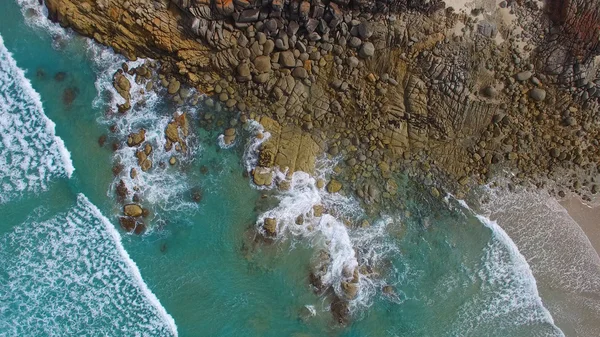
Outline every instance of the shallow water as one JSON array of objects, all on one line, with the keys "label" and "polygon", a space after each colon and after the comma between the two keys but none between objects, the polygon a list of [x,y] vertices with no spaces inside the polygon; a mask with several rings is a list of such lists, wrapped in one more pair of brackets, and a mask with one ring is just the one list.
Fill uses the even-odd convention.
[{"label": "shallow water", "polygon": [[[455,200],[439,201],[407,177],[397,176],[400,189],[397,198],[403,209],[371,219],[371,226],[347,228],[343,220],[361,221],[365,216],[356,200],[320,192],[312,178],[297,172],[290,192],[261,198],[273,192],[257,190],[242,174],[252,154],[245,144],[252,143],[252,132],[241,133],[235,146],[223,150],[219,145],[219,130],[207,131],[198,127],[198,120],[208,112],[227,123],[230,117],[203,106],[177,108],[159,94],[142,94],[134,100],[145,100],[124,117],[105,113],[119,101],[109,92],[112,74],[124,59],[71,34],[67,34],[26,10],[27,20],[52,29],[26,25],[17,2],[1,2],[0,36],[40,98],[43,106],[34,106],[56,124],[55,133],[40,134],[41,143],[26,137],[24,145],[41,149],[35,158],[51,157],[39,183],[15,193],[3,186],[0,207],[0,335],[29,336],[71,334],[217,336],[561,336],[540,298],[529,265],[503,230],[486,218],[478,217]],[[112,152],[110,144],[143,127],[155,150],[164,146],[163,130],[175,112],[186,112],[190,120],[190,149],[186,155],[178,155],[177,166],[156,167],[134,179],[128,179],[129,168],[135,166],[129,147]],[[324,280],[340,296],[345,267],[361,266],[359,298],[350,302],[354,320],[346,327],[336,326],[329,311],[330,296],[316,294],[309,285],[309,273],[322,249],[330,255]],[[115,200],[114,185],[123,178],[131,190],[138,185],[143,203],[153,211],[148,232],[140,237],[125,233],[118,227],[119,206]],[[269,216],[279,217],[282,236],[273,243],[253,243],[247,236]],[[0,166],[9,177],[29,177],[31,168]],[[315,204],[327,205],[330,214],[317,218],[311,212]],[[153,162],[167,161],[171,154],[153,150]],[[14,157],[15,147],[0,147],[0,158]],[[191,201],[190,190],[202,190],[202,200],[198,203]],[[117,161],[126,168],[115,178],[110,170]],[[19,113],[20,109],[2,105],[1,115]],[[300,213],[312,227],[294,225]],[[63,153],[61,140],[70,154],[71,170]],[[3,79],[16,80],[13,73],[0,70]],[[118,135],[110,135],[109,125],[118,124]],[[30,113],[35,123],[48,124],[43,118]],[[99,146],[98,137],[109,134],[105,146]],[[15,95],[10,88],[2,87],[2,95]],[[391,285],[394,293],[383,293],[384,285]]]}]

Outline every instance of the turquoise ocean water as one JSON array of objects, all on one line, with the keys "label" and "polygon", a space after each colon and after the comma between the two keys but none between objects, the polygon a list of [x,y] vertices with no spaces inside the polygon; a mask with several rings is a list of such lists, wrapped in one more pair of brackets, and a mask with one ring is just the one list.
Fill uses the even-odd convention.
[{"label": "turquoise ocean water", "polygon": [[[236,145],[225,150],[218,143],[219,128],[208,132],[197,123],[208,113],[228,121],[224,113],[205,106],[176,107],[156,93],[134,98],[139,103],[124,117],[109,116],[106,110],[118,102],[110,92],[112,75],[124,60],[110,51],[65,31],[40,17],[38,1],[1,1],[0,6],[0,222],[0,336],[468,336],[562,336],[540,299],[530,267],[507,235],[495,223],[471,212],[466,205],[451,199],[446,202],[434,199],[417,183],[398,175],[400,190],[397,196],[405,209],[372,218],[370,227],[349,229],[333,214],[317,219],[307,215],[312,230],[294,224],[297,215],[310,213],[313,205],[323,204],[351,218],[364,216],[358,203],[351,198],[329,196],[316,189],[313,179],[301,173],[295,174],[290,191],[267,199],[242,174],[252,160],[252,132],[240,132]],[[175,111],[188,112],[191,128],[189,155],[173,167],[156,167],[133,182],[126,172],[115,178],[111,170],[116,162],[132,168],[132,155],[126,147],[113,153],[111,143],[144,126],[148,140],[161,147],[162,132]],[[328,296],[314,293],[309,284],[309,271],[322,251],[328,255],[325,279],[338,294],[344,267],[360,267],[360,296],[351,302],[352,320],[347,327],[336,326],[330,313]],[[119,207],[113,195],[117,180],[125,179],[128,186],[139,185],[142,201],[152,209],[149,231],[141,237],[125,233],[118,226]],[[256,222],[271,215],[281,219],[282,239],[270,244],[253,243],[248,234]],[[116,123],[120,133],[101,147],[98,141]],[[331,159],[322,161],[321,175],[328,177]],[[202,199],[198,204],[189,197],[193,190],[202,190]],[[169,160],[156,150],[154,161]],[[392,294],[381,290],[389,284]]]}]

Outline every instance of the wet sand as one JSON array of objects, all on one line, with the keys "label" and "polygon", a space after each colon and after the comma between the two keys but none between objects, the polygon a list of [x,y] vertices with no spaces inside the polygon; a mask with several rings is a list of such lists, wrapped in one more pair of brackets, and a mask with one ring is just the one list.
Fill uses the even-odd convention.
[{"label": "wet sand", "polygon": [[573,196],[559,202],[566,209],[568,213],[583,231],[600,257],[600,205],[589,205],[584,202],[577,196]]},{"label": "wet sand", "polygon": [[484,208],[488,213],[507,233],[525,257],[535,277],[540,297],[557,325],[567,337],[585,337],[600,336],[600,255],[600,206],[590,208],[577,199],[570,197],[560,203],[545,192],[524,192],[510,193],[498,191],[489,203]]}]

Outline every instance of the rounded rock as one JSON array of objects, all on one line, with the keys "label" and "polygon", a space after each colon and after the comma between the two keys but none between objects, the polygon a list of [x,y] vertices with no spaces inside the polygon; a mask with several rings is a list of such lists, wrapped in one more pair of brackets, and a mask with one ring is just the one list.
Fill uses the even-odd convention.
[{"label": "rounded rock", "polygon": [[134,217],[138,217],[142,215],[143,214],[143,210],[142,207],[136,204],[126,204],[123,209],[123,213],[128,216]]},{"label": "rounded rock", "polygon": [[529,93],[530,98],[537,102],[541,102],[545,100],[546,96],[546,92],[544,89],[538,88],[534,88],[530,90]]},{"label": "rounded rock", "polygon": [[362,46],[359,51],[359,56],[362,58],[368,58],[373,56],[375,51],[374,45],[370,42],[365,42]]},{"label": "rounded rock", "polygon": [[270,57],[266,56],[258,56],[254,61],[254,65],[257,71],[261,73],[263,73],[271,71],[271,62]]}]

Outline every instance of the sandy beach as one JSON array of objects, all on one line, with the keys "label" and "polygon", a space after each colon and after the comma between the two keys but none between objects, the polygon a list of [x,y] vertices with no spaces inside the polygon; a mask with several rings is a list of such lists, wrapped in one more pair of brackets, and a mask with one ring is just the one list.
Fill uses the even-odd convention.
[{"label": "sandy beach", "polygon": [[600,257],[600,206],[597,202],[595,205],[589,205],[576,196],[572,196],[559,202],[566,209],[568,213],[577,223],[581,228]]},{"label": "sandy beach", "polygon": [[577,198],[571,197],[559,202],[546,193],[539,193],[522,191],[518,193],[498,192],[486,209],[490,215],[507,233],[527,260],[535,278],[540,297],[552,316],[556,325],[561,329],[566,336],[600,336],[600,327],[597,318],[600,313],[600,239],[600,206],[590,207]]}]

